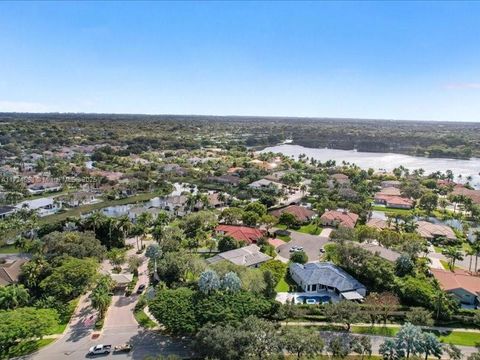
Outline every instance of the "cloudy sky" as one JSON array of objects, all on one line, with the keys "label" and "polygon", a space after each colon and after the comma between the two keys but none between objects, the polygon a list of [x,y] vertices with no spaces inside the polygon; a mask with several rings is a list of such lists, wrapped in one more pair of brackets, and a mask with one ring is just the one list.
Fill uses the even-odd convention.
[{"label": "cloudy sky", "polygon": [[144,2],[78,2],[1,2],[0,10],[0,111],[57,112],[99,112],[177,114],[260,115],[471,121],[480,121],[480,2],[291,2],[238,2],[234,3],[210,2],[160,3]]}]

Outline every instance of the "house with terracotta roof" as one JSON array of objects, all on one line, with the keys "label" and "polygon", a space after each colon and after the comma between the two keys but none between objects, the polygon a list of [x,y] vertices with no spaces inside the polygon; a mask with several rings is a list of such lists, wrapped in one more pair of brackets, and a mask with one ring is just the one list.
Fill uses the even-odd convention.
[{"label": "house with terracotta roof", "polygon": [[424,221],[417,221],[417,232],[424,238],[428,240],[435,240],[442,237],[453,241],[457,239],[457,238],[452,228],[447,225],[443,224],[435,224],[430,222]]},{"label": "house with terracotta roof", "polygon": [[466,197],[471,199],[474,204],[480,204],[480,190],[475,190],[469,189],[461,185],[457,185],[454,189],[451,194],[454,195],[462,195]]},{"label": "house with terracotta roof", "polygon": [[386,188],[382,188],[377,194],[387,195],[394,196],[401,196],[401,192],[399,188],[395,187],[384,187]]},{"label": "house with terracotta roof", "polygon": [[327,186],[328,184],[329,188],[332,188],[337,184],[341,186],[345,186],[350,184],[350,181],[348,176],[340,173],[336,173],[329,176],[329,178],[327,182]]},{"label": "house with terracotta roof", "polygon": [[271,259],[271,257],[261,252],[259,246],[252,244],[241,248],[228,251],[220,253],[211,258],[210,258],[205,261],[209,264],[214,264],[221,261],[225,260],[237,265],[248,267],[259,267],[263,263]]},{"label": "house with terracotta roof", "polygon": [[21,269],[22,265],[26,263],[29,260],[25,259],[18,258],[13,260],[8,260],[4,263],[0,263],[0,286],[4,286],[17,283],[19,279],[21,273]]},{"label": "house with terracotta roof", "polygon": [[414,201],[410,199],[400,196],[384,194],[380,192],[375,194],[374,200],[375,204],[384,205],[387,207],[393,208],[406,209],[410,209],[414,206]]},{"label": "house with terracotta roof", "polygon": [[386,220],[378,218],[371,218],[366,224],[366,226],[379,230],[383,230],[389,228],[389,226]]},{"label": "house with terracotta roof", "polygon": [[454,272],[432,268],[431,271],[433,275],[440,285],[441,288],[446,292],[452,295],[459,300],[461,304],[470,305],[477,305],[480,303],[479,299],[480,293],[480,277],[474,276],[463,270],[455,270]]},{"label": "house with terracotta roof", "polygon": [[320,218],[321,225],[337,227],[354,228],[357,221],[359,217],[357,214],[350,212],[346,210],[327,210]]},{"label": "house with terracotta roof", "polygon": [[229,225],[219,225],[215,228],[216,234],[222,235],[229,236],[238,241],[244,242],[248,244],[256,243],[257,241],[265,236],[265,231],[258,229],[245,226]]},{"label": "house with terracotta roof", "polygon": [[284,213],[288,213],[293,215],[300,223],[304,223],[309,221],[316,217],[316,213],[312,210],[302,206],[296,205],[290,205],[288,206],[270,211],[270,214],[278,218]]}]

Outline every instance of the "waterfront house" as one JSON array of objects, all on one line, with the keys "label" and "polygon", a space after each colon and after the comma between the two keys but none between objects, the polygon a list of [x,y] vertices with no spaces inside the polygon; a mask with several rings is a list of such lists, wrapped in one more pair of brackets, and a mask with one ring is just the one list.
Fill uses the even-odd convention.
[{"label": "waterfront house", "polygon": [[457,239],[455,234],[451,227],[447,225],[443,224],[436,224],[425,221],[417,221],[417,232],[424,238],[430,241],[435,240],[439,238],[445,238],[448,240],[454,241]]}]

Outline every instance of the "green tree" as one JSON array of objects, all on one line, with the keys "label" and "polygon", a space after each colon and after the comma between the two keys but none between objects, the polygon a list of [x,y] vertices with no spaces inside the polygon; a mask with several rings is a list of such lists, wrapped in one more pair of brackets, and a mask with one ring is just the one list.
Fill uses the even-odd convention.
[{"label": "green tree", "polygon": [[455,269],[455,264],[457,260],[463,260],[463,254],[460,247],[458,246],[449,246],[442,251],[442,254],[449,259],[449,266],[452,271]]},{"label": "green tree", "polygon": [[267,213],[267,209],[265,205],[257,201],[256,202],[252,202],[247,205],[244,209],[245,212],[253,212],[257,214],[259,218],[266,214]]},{"label": "green tree", "polygon": [[308,258],[307,254],[303,251],[294,251],[290,256],[290,261],[291,261],[295,263],[303,264],[307,263],[308,259]]},{"label": "green tree", "polygon": [[287,212],[283,212],[280,216],[279,219],[279,223],[284,225],[288,228],[293,228],[298,227],[299,224],[297,218],[292,214]]},{"label": "green tree", "polygon": [[344,323],[347,331],[350,331],[351,324],[361,320],[361,316],[358,304],[357,303],[345,300],[339,301],[341,302],[326,305],[325,310],[325,315],[329,320],[333,322]]},{"label": "green tree", "polygon": [[314,358],[322,353],[324,345],[323,341],[317,332],[310,330],[310,329],[298,326],[287,326],[282,331],[281,337],[280,339],[282,348],[285,349],[288,353],[295,354],[298,360],[304,357],[310,358]]},{"label": "green tree", "polygon": [[406,314],[406,321],[407,321],[414,325],[427,326],[432,326],[434,322],[432,318],[432,313],[429,311],[423,308],[419,307],[412,307]]},{"label": "green tree", "polygon": [[30,296],[28,292],[23,285],[11,285],[7,286],[0,286],[0,309],[5,310],[10,310],[25,306],[29,303]]},{"label": "green tree", "polygon": [[49,332],[49,330],[58,324],[58,316],[55,310],[49,309],[19,308],[18,309],[9,311],[0,311],[0,353],[2,356],[9,355],[11,349],[15,346],[31,340],[41,338]]},{"label": "green tree", "polygon": [[428,192],[427,192],[423,195],[422,196],[419,201],[419,207],[427,211],[428,215],[429,214],[437,208],[438,204],[438,195],[430,191]]},{"label": "green tree", "polygon": [[252,211],[246,211],[243,213],[242,220],[243,224],[247,226],[256,227],[260,220],[260,217],[256,212]]},{"label": "green tree", "polygon": [[75,231],[71,232],[59,232],[55,231],[43,237],[42,239],[43,247],[42,245],[43,252],[47,258],[62,256],[69,256],[77,258],[83,258],[94,257],[101,260],[105,255],[106,249],[95,236],[94,232],[79,232]]},{"label": "green tree", "polygon": [[233,238],[229,236],[222,236],[218,241],[218,246],[217,244],[218,251],[223,252],[236,249],[240,247],[240,245],[238,241]]},{"label": "green tree", "polygon": [[68,301],[78,296],[84,292],[88,286],[92,284],[97,274],[98,263],[92,259],[80,259],[68,258],[63,261],[61,265],[53,269],[51,274],[41,281],[40,288],[46,296],[53,296],[62,301]]},{"label": "green tree", "polygon": [[178,288],[176,289],[169,289],[157,292],[155,299],[153,299],[149,305],[149,309],[154,317],[166,328],[166,330],[174,334],[183,334],[194,333],[197,328],[197,323],[195,315],[195,310],[193,302],[195,293],[193,290],[186,288]]}]

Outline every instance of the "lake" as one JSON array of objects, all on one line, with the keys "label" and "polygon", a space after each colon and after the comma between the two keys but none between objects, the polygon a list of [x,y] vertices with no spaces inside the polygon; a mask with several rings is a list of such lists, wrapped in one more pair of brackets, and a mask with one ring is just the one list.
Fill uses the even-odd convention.
[{"label": "lake", "polygon": [[358,152],[354,150],[341,150],[322,148],[309,148],[297,145],[291,145],[284,144],[276,146],[268,147],[259,152],[269,152],[280,153],[297,159],[300,154],[304,154],[308,157],[324,162],[328,160],[335,160],[338,166],[344,161],[355,164],[364,169],[372,168],[376,170],[383,170],[390,171],[401,165],[411,170],[423,168],[426,174],[432,173],[438,171],[444,172],[451,169],[455,176],[461,175],[462,179],[454,179],[459,182],[465,181],[468,176],[472,177],[471,185],[476,188],[480,188],[480,158],[473,158],[469,160],[440,158],[431,158],[411,156],[402,154],[386,153]]}]

